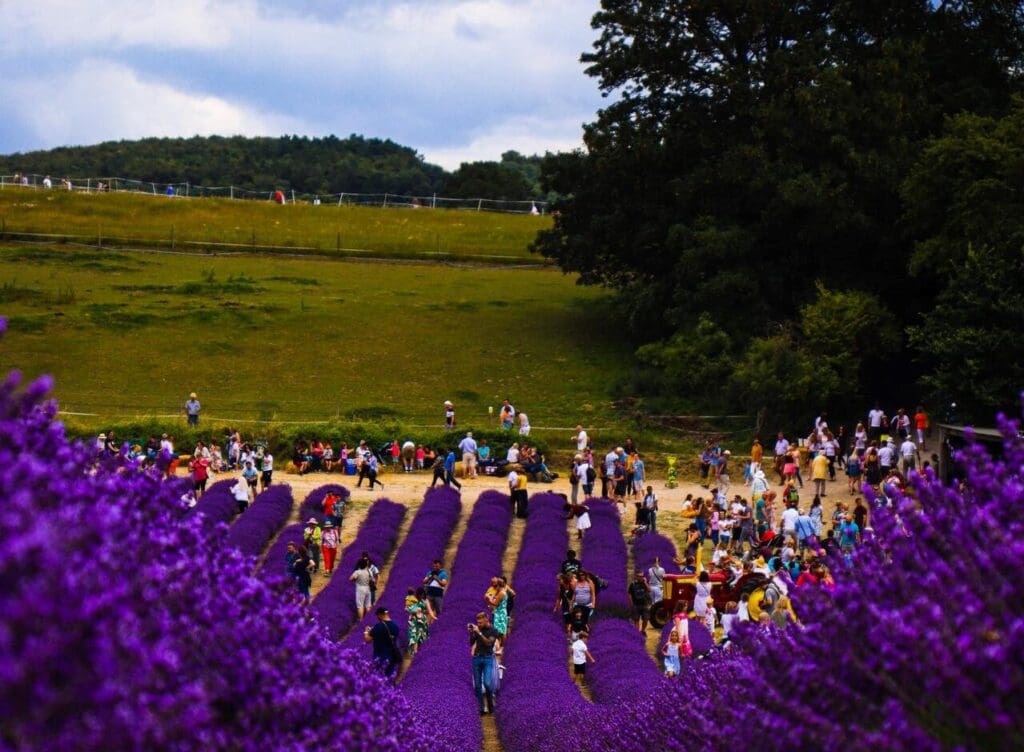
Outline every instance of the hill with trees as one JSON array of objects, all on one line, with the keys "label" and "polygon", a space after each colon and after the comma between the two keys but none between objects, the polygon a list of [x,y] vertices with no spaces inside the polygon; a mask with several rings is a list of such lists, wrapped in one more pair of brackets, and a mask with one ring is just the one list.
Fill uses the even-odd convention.
[{"label": "hill with trees", "polygon": [[518,200],[547,200],[539,184],[541,156],[525,156],[511,150],[502,155],[502,160],[466,163],[453,173],[425,161],[414,149],[388,140],[352,135],[343,139],[333,135],[321,138],[298,136],[266,137],[218,136],[182,138],[150,138],[133,141],[114,141],[88,146],[74,146],[0,156],[0,174],[31,173],[59,176],[120,177],[160,183],[186,183],[208,186],[229,186],[254,191],[267,191],[273,188],[309,193],[391,193],[420,196],[436,194],[455,197]]}]

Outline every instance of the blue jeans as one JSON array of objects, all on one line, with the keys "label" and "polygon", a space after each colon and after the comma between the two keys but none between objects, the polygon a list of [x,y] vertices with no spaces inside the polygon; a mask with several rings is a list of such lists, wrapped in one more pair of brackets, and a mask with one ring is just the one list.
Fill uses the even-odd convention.
[{"label": "blue jeans", "polygon": [[494,662],[492,656],[473,656],[472,660],[473,682],[474,689],[478,699],[479,709],[482,713],[485,709],[484,702],[484,696],[486,695],[490,703],[493,711],[493,698],[489,688],[492,684],[492,678],[491,673],[493,669]]}]

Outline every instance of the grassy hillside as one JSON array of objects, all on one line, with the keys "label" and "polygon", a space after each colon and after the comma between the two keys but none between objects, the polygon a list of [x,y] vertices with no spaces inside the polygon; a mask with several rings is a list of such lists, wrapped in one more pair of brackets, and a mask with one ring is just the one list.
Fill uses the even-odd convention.
[{"label": "grassy hillside", "polygon": [[[630,357],[628,344],[596,324],[608,320],[601,292],[576,286],[571,278],[549,269],[516,270],[269,256],[209,257],[18,245],[0,248],[0,314],[10,317],[10,330],[0,346],[0,371],[18,366],[29,374],[54,373],[63,409],[112,416],[176,413],[189,392],[198,391],[208,415],[222,418],[287,420],[394,418],[410,424],[440,424],[443,399],[456,401],[461,425],[488,422],[487,410],[508,394],[537,426],[572,426],[581,418],[600,425],[609,423],[609,390]],[[205,217],[205,202],[136,201],[141,206],[158,206],[169,211],[198,206]],[[68,205],[106,207],[109,196],[57,198]],[[285,216],[292,208],[242,206],[238,209]],[[383,218],[412,218],[413,212],[379,213]]]},{"label": "grassy hillside", "polygon": [[48,191],[8,187],[0,191],[0,231],[11,233],[37,233],[77,236],[80,242],[181,249],[237,250],[217,244],[284,247],[322,255],[379,255],[406,258],[453,258],[498,263],[543,263],[526,249],[539,230],[550,226],[550,217],[456,210],[398,209],[302,204],[279,206],[267,201],[168,198],[163,196],[70,193],[56,189]]}]

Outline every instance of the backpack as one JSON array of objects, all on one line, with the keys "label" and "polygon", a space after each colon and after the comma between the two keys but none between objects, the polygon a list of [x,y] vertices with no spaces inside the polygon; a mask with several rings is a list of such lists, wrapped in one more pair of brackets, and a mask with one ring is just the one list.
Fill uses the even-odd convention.
[{"label": "backpack", "polygon": [[595,470],[592,465],[586,470],[586,476],[588,484],[591,484],[595,482],[597,475]]}]

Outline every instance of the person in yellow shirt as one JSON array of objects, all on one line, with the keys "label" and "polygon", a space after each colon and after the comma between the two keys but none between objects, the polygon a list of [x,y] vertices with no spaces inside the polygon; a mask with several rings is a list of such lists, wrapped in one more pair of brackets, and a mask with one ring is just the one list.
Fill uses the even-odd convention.
[{"label": "person in yellow shirt", "polygon": [[819,452],[812,462],[812,479],[815,484],[815,494],[821,497],[826,497],[825,491],[829,468],[829,461],[824,452]]},{"label": "person in yellow shirt", "polygon": [[755,438],[750,451],[751,461],[750,473],[752,477],[761,468],[761,464],[763,459],[763,448],[759,439]]}]

